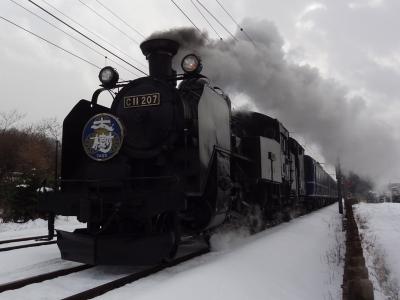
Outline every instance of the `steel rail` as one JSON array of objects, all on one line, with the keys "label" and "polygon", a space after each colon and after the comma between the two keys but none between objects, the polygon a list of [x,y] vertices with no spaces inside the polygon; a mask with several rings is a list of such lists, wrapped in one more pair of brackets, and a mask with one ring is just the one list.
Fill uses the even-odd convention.
[{"label": "steel rail", "polygon": [[33,240],[36,240],[48,238],[48,235],[41,235],[43,236],[38,236],[26,237],[13,239],[7,240],[2,240],[1,239],[0,244],[4,244],[18,242]]},{"label": "steel rail", "polygon": [[164,264],[154,266],[144,270],[133,273],[123,277],[84,291],[62,299],[64,300],[76,300],[91,299],[95,297],[99,296],[133,282],[158,272],[169,267],[175,266],[198,256],[200,256],[209,252],[209,248],[203,248],[186,255],[184,255]]},{"label": "steel rail", "polygon": [[0,252],[4,252],[9,251],[26,248],[35,247],[46,245],[54,244],[57,242],[55,241],[44,241],[46,242],[41,242],[33,243],[22,245],[12,246],[8,247],[0,248]]},{"label": "steel rail", "polygon": [[53,279],[61,276],[65,276],[74,273],[82,271],[94,267],[91,265],[82,265],[74,267],[65,269],[63,269],[59,270],[38,275],[30,277],[3,284],[0,284],[0,293],[6,291],[18,289],[28,285],[41,282],[47,280]]}]

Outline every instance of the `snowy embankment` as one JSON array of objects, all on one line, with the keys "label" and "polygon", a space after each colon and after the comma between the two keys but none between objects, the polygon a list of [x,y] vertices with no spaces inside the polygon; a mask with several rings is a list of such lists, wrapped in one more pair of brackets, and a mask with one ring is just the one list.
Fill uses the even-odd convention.
[{"label": "snowy embankment", "polygon": [[[101,296],[100,299],[190,299],[228,299],[232,300],[239,299],[302,300],[341,299],[341,288],[343,271],[344,241],[344,234],[341,230],[341,217],[337,212],[337,205],[331,206],[251,236],[244,232],[221,230],[210,239],[214,250],[207,254],[175,267],[170,268]],[[123,267],[97,268],[54,280],[28,286],[20,290],[0,294],[0,299],[58,299],[111,280],[125,272]],[[25,275],[41,273],[48,269],[61,268],[76,264],[60,260],[56,244],[42,247],[23,249],[16,251],[0,253],[0,283],[11,281]],[[33,231],[38,229],[30,229],[18,231],[18,235]]]},{"label": "snowy embankment", "polygon": [[400,299],[400,203],[385,203],[371,204],[361,203],[354,206],[354,210],[356,219],[362,239],[363,248],[367,266],[369,270],[369,274],[374,286],[375,300],[386,299]]},{"label": "snowy embankment", "polygon": [[341,230],[341,217],[337,212],[337,205],[331,206],[252,236],[247,236],[236,233],[220,233],[213,236],[212,241],[214,251],[208,254],[176,267],[165,270],[153,276],[141,280],[101,296],[100,299],[153,299],[176,300],[181,299],[202,300],[221,299],[240,300],[249,299],[253,300],[262,299],[278,300],[283,299],[310,300],[341,299],[341,288],[343,271],[344,241],[344,234]]},{"label": "snowy embankment", "polygon": [[[33,221],[31,220],[25,223],[4,223],[0,217],[0,240],[4,240],[23,237],[44,235],[48,234],[47,223],[48,222],[42,219],[38,219]],[[85,225],[77,221],[76,217],[57,217],[55,221],[55,228],[69,230]]]}]

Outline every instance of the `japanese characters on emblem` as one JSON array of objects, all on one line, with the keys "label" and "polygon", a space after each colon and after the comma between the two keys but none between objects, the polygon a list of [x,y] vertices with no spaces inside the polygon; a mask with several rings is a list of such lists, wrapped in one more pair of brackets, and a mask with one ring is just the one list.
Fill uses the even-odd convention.
[{"label": "japanese characters on emblem", "polygon": [[87,155],[91,158],[98,161],[104,161],[112,158],[118,153],[122,145],[123,139],[123,128],[119,120],[113,115],[106,113],[102,113],[94,116],[87,122],[84,128],[82,136],[82,141],[83,147]]}]

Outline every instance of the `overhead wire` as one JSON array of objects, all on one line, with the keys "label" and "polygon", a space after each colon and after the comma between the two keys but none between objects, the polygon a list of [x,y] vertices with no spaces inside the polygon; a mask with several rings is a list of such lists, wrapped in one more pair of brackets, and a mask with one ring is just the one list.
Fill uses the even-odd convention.
[{"label": "overhead wire", "polygon": [[202,36],[203,34],[203,33],[195,24],[191,19],[183,10],[174,0],[171,0],[171,1],[180,11],[190,22],[200,33]]},{"label": "overhead wire", "polygon": [[125,24],[127,26],[134,31],[143,38],[145,39],[146,38],[143,34],[133,27],[127,22],[123,19],[117,14],[108,7],[104,5],[101,1],[97,0],[96,1],[97,3],[109,12],[115,17]]},{"label": "overhead wire", "polygon": [[224,24],[222,24],[222,22],[218,20],[218,18],[214,16],[210,10],[203,4],[198,0],[196,0],[197,3],[202,6],[205,11],[223,28],[234,40],[238,41],[238,40]]},{"label": "overhead wire", "polygon": [[114,64],[118,66],[128,72],[138,77],[140,77],[142,76],[128,69],[121,64],[112,59],[107,57],[108,56],[105,56],[105,60],[107,60],[107,59],[111,61]]},{"label": "overhead wire", "polygon": [[92,12],[111,26],[129,39],[133,42],[139,45],[139,42],[133,38],[125,32],[123,31],[111,22],[106,18],[99,13],[94,9],[85,3],[81,0],[78,0],[78,1]]},{"label": "overhead wire", "polygon": [[[13,0],[8,0],[11,2],[28,12],[38,18],[52,27],[62,32],[69,37],[83,45],[87,48],[94,52],[102,57],[107,58],[104,54],[85,43],[67,32],[48,21],[39,15],[20,4]],[[138,76],[139,75],[135,73],[121,65],[115,61],[111,59],[109,59],[109,60],[127,71],[136,76]]]},{"label": "overhead wire", "polygon": [[102,69],[94,63],[62,47],[35,33],[31,31],[0,15],[0,18],[9,23],[26,32],[55,47],[65,52],[94,67],[98,69]]},{"label": "overhead wire", "polygon": [[248,31],[245,31],[241,25],[240,25],[223,5],[219,0],[216,0],[216,1],[218,4],[223,10],[237,26],[240,30],[247,38],[255,47],[256,45],[254,41],[247,32]]},{"label": "overhead wire", "polygon": [[130,59],[134,61],[144,67],[146,67],[146,65],[145,65],[138,60],[132,57],[128,54],[122,50],[117,47],[112,43],[103,38],[102,36],[91,30],[85,26],[75,20],[64,13],[56,7],[49,3],[45,0],[40,0],[50,7],[66,18],[82,28],[102,41],[110,46],[114,49],[123,54]]},{"label": "overhead wire", "polygon": [[191,2],[196,9],[207,23],[212,29],[216,35],[221,39],[219,40],[223,40],[223,39],[219,33],[218,33],[214,27],[209,21],[206,17],[202,12],[199,7],[195,4],[193,0],[191,0]]},{"label": "overhead wire", "polygon": [[57,20],[77,33],[84,37],[88,40],[112,55],[130,66],[134,68],[138,71],[147,76],[148,74],[136,66],[129,62],[124,59],[110,50],[106,48],[83,33],[69,24],[64,21],[53,14],[32,0],[27,0],[31,3]]}]

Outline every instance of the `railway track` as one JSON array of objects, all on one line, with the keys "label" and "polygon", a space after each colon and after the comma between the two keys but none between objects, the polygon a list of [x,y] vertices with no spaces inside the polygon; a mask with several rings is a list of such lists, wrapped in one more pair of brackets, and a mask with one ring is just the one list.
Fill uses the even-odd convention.
[{"label": "railway track", "polygon": [[7,291],[12,290],[18,289],[28,285],[41,282],[47,280],[53,279],[62,276],[64,276],[91,268],[92,267],[94,267],[90,265],[82,265],[74,267],[60,270],[59,270],[46,273],[18,280],[3,284],[0,284],[0,293]]},{"label": "railway track", "polygon": [[99,296],[128,284],[156,273],[166,268],[178,265],[179,264],[201,255],[205,254],[209,252],[209,248],[203,248],[196,251],[176,258],[170,262],[155,266],[130,274],[118,279],[109,282],[87,290],[62,299],[63,300],[80,300],[91,299],[95,297]]},{"label": "railway track", "polygon": [[[156,265],[141,268],[119,278],[74,294],[63,298],[69,300],[90,299],[96,297],[145,277],[149,276],[169,267],[175,266],[191,259],[209,252],[209,248],[204,244],[194,242],[196,243],[190,244],[182,245],[178,252],[177,256],[171,261]],[[36,283],[40,283],[49,280],[58,279],[68,275],[80,272],[95,267],[90,265],[81,265],[74,267],[60,270],[29,277],[0,285],[0,298],[2,293],[7,291],[16,292],[20,289]]]},{"label": "railway track", "polygon": [[27,241],[34,240],[39,240],[48,238],[48,235],[43,235],[41,236],[35,236],[20,238],[6,240],[2,240],[0,241],[0,245],[3,244],[7,244],[11,243]]},{"label": "railway track", "polygon": [[[13,239],[5,240],[0,241],[0,252],[10,251],[13,250],[27,248],[40,246],[54,244],[56,243],[56,240],[46,240],[47,237],[48,239],[48,235],[44,235],[40,236],[36,236]],[[34,242],[26,244],[20,244],[12,246],[10,246],[10,244],[23,242],[27,242],[25,241],[34,241]]]}]

